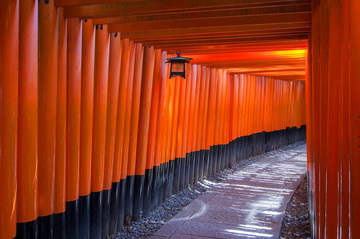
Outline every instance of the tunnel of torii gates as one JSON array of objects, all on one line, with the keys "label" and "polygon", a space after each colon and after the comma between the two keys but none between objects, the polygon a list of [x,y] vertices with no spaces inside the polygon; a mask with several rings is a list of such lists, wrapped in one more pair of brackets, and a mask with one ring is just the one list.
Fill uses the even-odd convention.
[{"label": "tunnel of torii gates", "polygon": [[[307,134],[309,199],[313,237],[319,238],[360,238],[360,0],[183,0],[179,1],[151,0],[1,0],[0,11],[0,238],[102,238],[121,230],[125,218],[138,219],[141,213],[145,215],[173,194],[248,157],[305,139]],[[183,56],[194,58],[191,63],[186,65],[186,78],[175,77],[169,78],[169,67],[164,60],[180,49]]]}]

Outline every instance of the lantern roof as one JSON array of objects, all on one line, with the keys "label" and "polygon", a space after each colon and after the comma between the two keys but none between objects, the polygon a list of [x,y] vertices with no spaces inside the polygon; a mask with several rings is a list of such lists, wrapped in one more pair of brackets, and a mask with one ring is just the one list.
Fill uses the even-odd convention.
[{"label": "lantern roof", "polygon": [[181,57],[180,54],[182,53],[178,52],[177,51],[177,56],[165,59],[167,60],[166,63],[173,62],[182,62],[189,63],[192,58]]}]

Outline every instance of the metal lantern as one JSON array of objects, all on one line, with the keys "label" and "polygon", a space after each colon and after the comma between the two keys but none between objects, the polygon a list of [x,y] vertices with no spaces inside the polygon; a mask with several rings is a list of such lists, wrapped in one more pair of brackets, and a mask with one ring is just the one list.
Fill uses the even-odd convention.
[{"label": "metal lantern", "polygon": [[185,63],[189,63],[192,58],[188,58],[182,57],[180,56],[180,52],[177,52],[177,56],[175,57],[165,59],[167,60],[166,63],[170,63],[170,74],[169,78],[171,78],[174,76],[180,76],[184,78],[184,79],[186,78],[185,69]]}]

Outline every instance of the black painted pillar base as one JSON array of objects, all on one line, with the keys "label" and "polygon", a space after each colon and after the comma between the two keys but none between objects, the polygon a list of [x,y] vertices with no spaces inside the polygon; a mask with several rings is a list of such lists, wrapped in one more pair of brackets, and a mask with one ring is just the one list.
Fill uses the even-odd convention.
[{"label": "black painted pillar base", "polygon": [[169,162],[164,162],[166,163],[162,164],[162,174],[161,181],[162,197],[160,202],[159,202],[160,204],[165,201],[166,201],[168,188],[169,187],[168,183],[167,179],[168,181],[169,166]]},{"label": "black painted pillar base", "polygon": [[125,215],[125,202],[126,196],[125,198],[126,188],[126,183],[127,179],[125,178],[126,179],[121,179],[119,183],[119,197],[118,210],[118,214],[117,229],[116,229],[118,232],[122,230],[124,225]]},{"label": "black painted pillar base", "polygon": [[90,195],[85,195],[87,196],[80,196],[79,199],[79,232],[80,238],[90,238],[90,217],[91,219],[90,210]]},{"label": "black painted pillar base", "polygon": [[174,170],[175,164],[174,160],[170,160],[168,164],[168,175],[167,182],[165,182],[167,185],[166,195],[166,199],[164,201],[168,200],[172,195],[173,193],[174,174]]},{"label": "black painted pillar base", "polygon": [[125,194],[125,198],[124,217],[127,222],[128,220],[133,218],[133,210],[134,192],[134,186],[135,176],[127,176],[126,181]]},{"label": "black painted pillar base", "polygon": [[209,156],[210,150],[208,149],[209,150],[204,150],[204,166],[203,175],[204,179],[208,177],[209,169]]},{"label": "black painted pillar base", "polygon": [[134,221],[138,221],[139,220],[141,215],[142,215],[143,203],[144,185],[145,183],[145,176],[144,174],[142,175],[135,175],[134,177],[133,196],[133,203],[132,218]]},{"label": "black painted pillar base", "polygon": [[110,198],[110,209],[111,207],[110,214],[109,233],[109,235],[112,235],[117,232],[118,213],[119,209],[120,195],[119,196],[120,188],[120,182],[113,182],[112,185],[111,193]]},{"label": "black painted pillar base", "polygon": [[199,151],[195,151],[194,153],[193,151],[194,166],[194,170],[193,185],[196,185],[198,182],[199,178],[200,162],[200,158]]},{"label": "black painted pillar base", "polygon": [[[72,201],[66,202],[65,221],[66,238],[69,239],[78,239],[79,237],[79,200],[74,200],[76,201]],[[100,219],[99,226],[100,228],[101,226],[101,221]],[[90,227],[92,226],[91,224]]]},{"label": "black painted pillar base", "polygon": [[90,226],[90,238],[101,238],[102,234],[102,208],[103,192],[101,191],[99,192],[92,192],[91,194],[90,213],[91,211]]},{"label": "black painted pillar base", "polygon": [[153,169],[146,169],[145,174],[144,188],[143,201],[143,209],[142,207],[143,216],[148,216],[149,212],[150,214],[151,206],[151,200],[153,192],[152,190],[153,188]]},{"label": "black painted pillar base", "polygon": [[183,191],[187,186],[186,182],[185,182],[186,177],[186,173],[187,169],[186,168],[186,157],[184,158],[180,158],[180,168],[181,166],[180,172],[179,191]]},{"label": "black painted pillar base", "polygon": [[181,158],[175,158],[174,163],[174,170],[173,187],[173,193],[175,194],[179,192],[180,188],[181,171]]},{"label": "black painted pillar base", "polygon": [[190,180],[190,173],[191,169],[190,165],[191,159],[191,154],[189,153],[186,154],[185,163],[185,171],[183,176],[184,178],[184,188],[187,188],[189,184]]},{"label": "black painted pillar base", "polygon": [[207,150],[200,150],[199,153],[199,179],[200,181],[204,180],[204,176],[205,162],[205,151]]},{"label": "black painted pillar base", "polygon": [[160,171],[160,166],[154,166],[153,171],[153,178],[151,199],[150,206],[150,210],[154,210],[159,204],[159,198],[161,194],[160,189],[160,182],[161,178]]},{"label": "black painted pillar base", "polygon": [[102,212],[102,237],[100,238],[105,238],[109,235],[110,209],[111,190],[103,190],[102,193],[103,193]]},{"label": "black painted pillar base", "polygon": [[[54,214],[54,239],[66,239],[65,230],[65,213],[61,213],[57,214]],[[19,238],[21,238],[20,236]]]}]

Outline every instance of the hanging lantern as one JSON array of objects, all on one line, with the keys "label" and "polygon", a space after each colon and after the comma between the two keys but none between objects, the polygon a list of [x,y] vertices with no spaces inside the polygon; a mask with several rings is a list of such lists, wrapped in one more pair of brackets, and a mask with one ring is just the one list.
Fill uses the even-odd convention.
[{"label": "hanging lantern", "polygon": [[184,79],[186,78],[185,69],[185,63],[189,63],[192,58],[188,58],[182,57],[180,56],[180,52],[177,52],[177,56],[175,57],[165,59],[167,60],[166,63],[170,63],[170,74],[169,78],[171,78],[174,76],[180,76],[184,78]]}]

